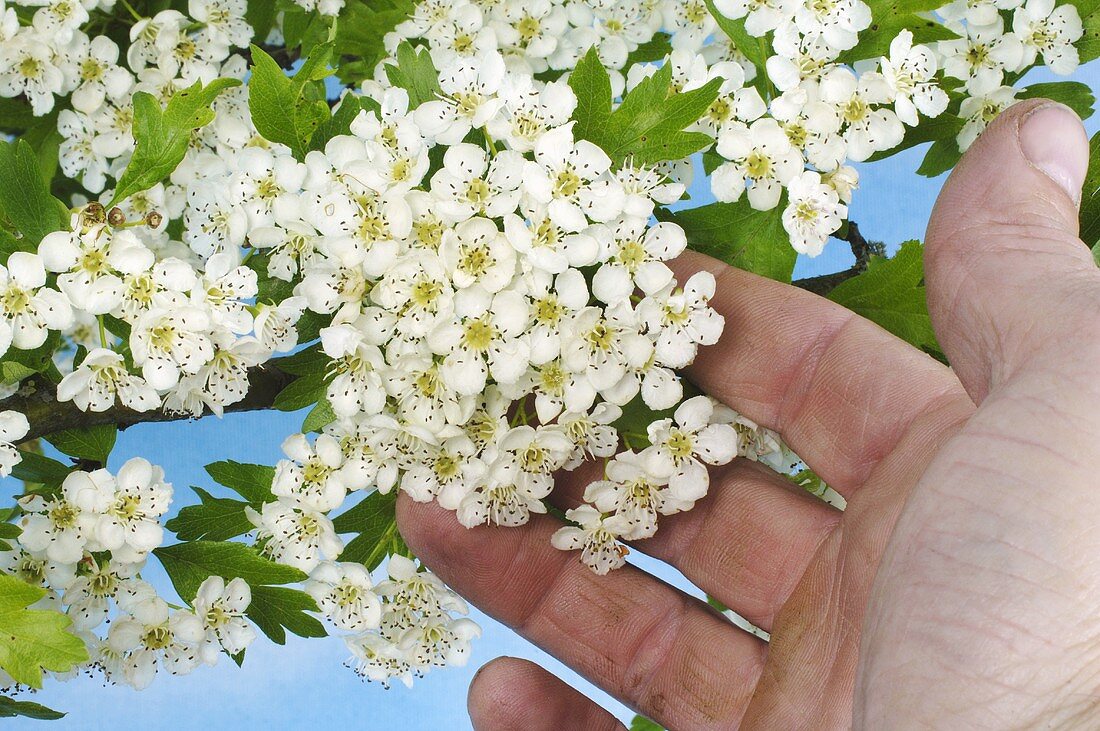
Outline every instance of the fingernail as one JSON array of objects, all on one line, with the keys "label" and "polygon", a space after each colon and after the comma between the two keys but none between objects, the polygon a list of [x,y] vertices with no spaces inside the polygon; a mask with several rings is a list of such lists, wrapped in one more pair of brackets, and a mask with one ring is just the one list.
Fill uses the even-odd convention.
[{"label": "fingernail", "polygon": [[1076,204],[1080,203],[1081,191],[1087,173],[1089,142],[1080,119],[1072,110],[1061,104],[1051,103],[1036,108],[1022,120],[1019,136],[1022,151],[1029,162],[1061,186]]}]

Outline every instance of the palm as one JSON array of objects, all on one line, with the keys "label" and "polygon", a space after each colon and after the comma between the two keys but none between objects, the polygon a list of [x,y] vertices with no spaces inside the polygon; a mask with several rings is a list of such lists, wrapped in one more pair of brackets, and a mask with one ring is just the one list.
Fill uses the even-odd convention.
[{"label": "palm", "polygon": [[[705,391],[779,432],[819,475],[849,501],[843,514],[796,488],[785,478],[741,460],[715,472],[710,494],[695,510],[663,520],[657,536],[635,547],[674,565],[701,588],[773,635],[770,644],[741,631],[701,603],[632,567],[600,577],[548,544],[558,520],[540,517],[523,529],[464,528],[439,507],[399,503],[401,531],[430,567],[477,604],[635,708],[673,729],[812,728],[931,726],[992,718],[1039,725],[1079,711],[1082,704],[1058,699],[1094,696],[1085,670],[1099,645],[1089,617],[1100,596],[1100,571],[1088,557],[1097,555],[1089,469],[1074,461],[1100,441],[1100,395],[1084,375],[1094,373],[1097,270],[1075,236],[1076,212],[1066,194],[1021,157],[1012,127],[1031,108],[1024,104],[978,143],[950,181],[930,229],[926,268],[933,319],[955,372],[851,313],[820,298],[692,255],[679,261],[681,278],[699,267],[716,272],[719,293],[712,304],[727,317],[727,335],[719,346],[702,351],[689,376]],[[529,663],[497,662],[474,683],[470,708],[479,729],[617,727],[611,716]],[[1014,230],[996,210],[977,241],[964,240],[977,201],[994,200],[1060,225]],[[1028,299],[1047,262],[1062,267],[1069,286]],[[583,472],[565,477],[553,499],[568,508],[593,475]],[[991,176],[986,159],[995,159],[1007,175]],[[1027,323],[1048,322],[1041,340]]]}]

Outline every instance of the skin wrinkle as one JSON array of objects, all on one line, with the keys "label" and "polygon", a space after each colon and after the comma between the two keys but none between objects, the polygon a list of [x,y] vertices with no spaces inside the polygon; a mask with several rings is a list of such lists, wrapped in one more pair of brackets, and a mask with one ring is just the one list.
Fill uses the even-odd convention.
[{"label": "skin wrinkle", "polygon": [[[840,513],[821,501],[790,485],[789,481],[754,463],[736,462],[719,472],[720,478],[712,489],[712,495],[691,512],[682,515],[692,523],[686,538],[679,537],[685,533],[682,524],[664,526],[656,538],[634,544],[641,550],[677,566],[690,580],[763,629],[768,629],[776,609],[789,595],[794,583],[793,577],[782,582],[782,576],[798,576],[840,518]],[[753,558],[757,551],[747,550],[745,541],[759,539],[769,527],[766,523],[742,540],[739,523],[734,526],[735,536],[728,535],[730,518],[737,513],[714,513],[720,501],[743,503],[744,498],[732,491],[745,492],[758,491],[762,499],[774,500],[778,505],[770,514],[787,516],[788,521],[798,518],[797,536],[803,537],[809,530],[820,534],[812,544],[795,543],[778,533],[769,541],[758,544],[769,551],[763,558]],[[752,608],[745,598],[744,584],[721,558],[729,553],[744,555],[746,559],[741,566],[774,587],[763,595],[764,609]],[[754,563],[762,568],[774,562],[775,555],[770,550],[777,541],[779,548],[796,557],[788,571],[764,572],[752,569]],[[677,547],[661,547],[652,551],[653,540],[665,540],[661,536],[675,536],[674,542],[684,544]],[[801,505],[817,508],[812,515],[792,514],[792,499]],[[753,473],[740,479],[739,473]],[[695,518],[701,507],[703,514]]]},{"label": "skin wrinkle", "polygon": [[[775,409],[776,419],[774,428],[782,435],[789,431],[788,426],[796,422],[812,385],[814,376],[832,346],[855,320],[856,315],[852,313],[820,331],[809,347],[805,348],[792,371],[789,387],[784,393]],[[842,495],[859,483],[854,475],[838,475],[828,474],[821,477]],[[798,445],[792,444],[793,448],[798,452]]]},{"label": "skin wrinkle", "polygon": [[[550,601],[558,597],[557,591],[559,583],[563,583],[569,576],[568,568],[572,562],[561,560],[552,578],[535,596],[534,603],[510,625],[519,633],[525,635],[530,634],[532,620],[539,617]],[[518,561],[520,555],[517,551],[513,559]],[[570,555],[562,552],[563,557]]]},{"label": "skin wrinkle", "polygon": [[684,619],[688,611],[686,603],[682,600],[667,607],[662,614],[653,616],[645,631],[638,633],[638,639],[624,664],[623,678],[619,695],[642,699],[642,705],[659,711],[664,710],[653,703],[649,693],[651,685],[673,655],[673,650],[684,625]]}]

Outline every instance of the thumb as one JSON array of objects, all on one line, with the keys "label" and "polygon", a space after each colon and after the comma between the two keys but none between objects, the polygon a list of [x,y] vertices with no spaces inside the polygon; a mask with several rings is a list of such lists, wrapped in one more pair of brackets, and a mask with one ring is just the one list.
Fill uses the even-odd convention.
[{"label": "thumb", "polygon": [[1078,239],[1078,205],[1088,165],[1089,143],[1080,120],[1069,108],[1042,99],[1015,104],[994,121],[964,156],[947,181],[933,211],[926,236],[925,269],[929,308],[938,338],[955,371],[976,403],[1022,368],[1052,357],[1073,357],[1072,345],[1095,343],[1100,312],[1100,274],[1087,247]]}]

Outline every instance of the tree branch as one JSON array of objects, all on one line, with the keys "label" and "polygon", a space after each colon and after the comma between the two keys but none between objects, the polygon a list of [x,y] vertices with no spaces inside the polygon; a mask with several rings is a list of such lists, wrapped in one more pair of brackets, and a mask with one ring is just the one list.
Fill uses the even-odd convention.
[{"label": "tree branch", "polygon": [[[140,412],[118,405],[101,412],[84,412],[71,402],[58,402],[54,386],[39,377],[29,381],[14,395],[0,401],[0,410],[14,410],[25,414],[30,424],[30,430],[23,441],[28,441],[69,429],[76,429],[112,423],[121,430],[138,423],[175,421],[194,418],[187,414],[167,413],[161,410]],[[249,369],[250,388],[245,398],[224,408],[225,413],[243,412],[270,408],[276,396],[297,377],[268,364]],[[208,408],[202,416],[208,416],[213,414]]]},{"label": "tree branch", "polygon": [[795,286],[805,289],[819,295],[824,296],[845,281],[865,271],[871,256],[885,256],[885,246],[882,242],[868,241],[863,237],[856,223],[849,221],[846,230],[835,236],[839,239],[849,243],[856,262],[848,269],[838,272],[793,281]]}]

